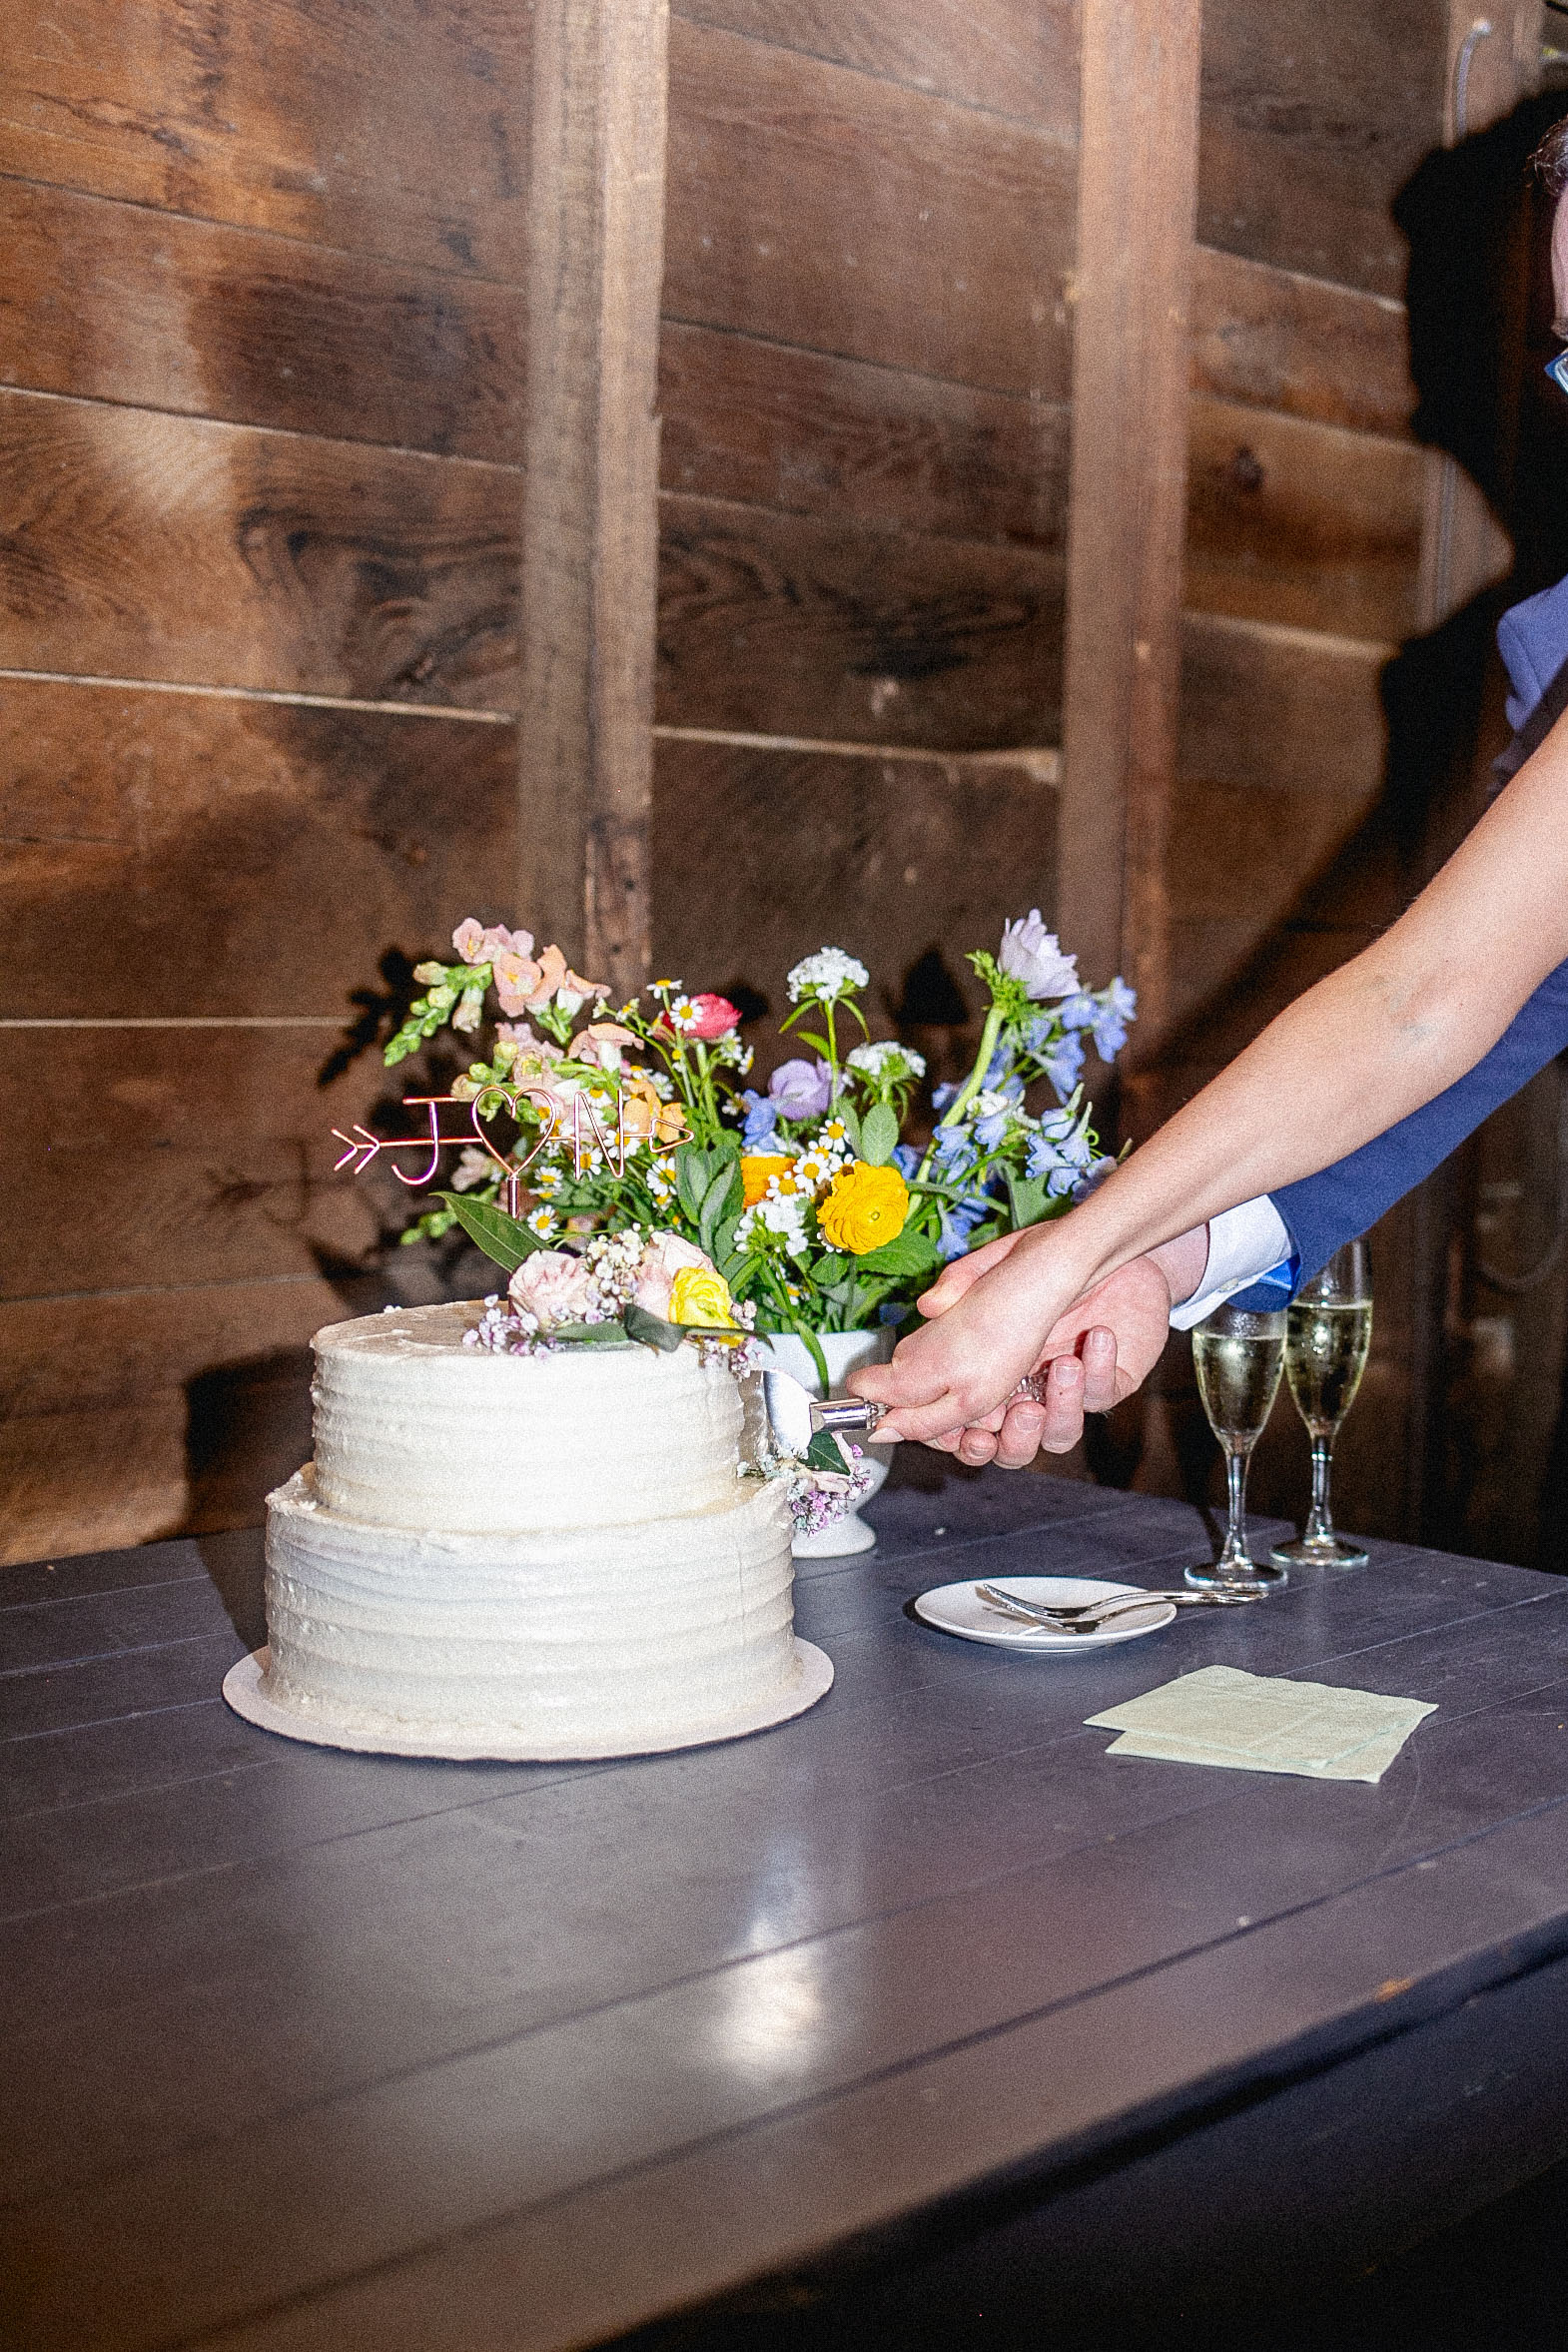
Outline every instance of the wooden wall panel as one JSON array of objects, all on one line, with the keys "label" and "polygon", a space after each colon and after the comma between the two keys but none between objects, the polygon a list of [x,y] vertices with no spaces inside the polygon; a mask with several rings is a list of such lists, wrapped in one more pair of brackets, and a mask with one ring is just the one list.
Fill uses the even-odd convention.
[{"label": "wooden wall panel", "polygon": [[1381,781],[1385,741],[1379,682],[1389,646],[1189,612],[1182,624],[1183,657],[1178,766],[1179,776],[1255,786],[1272,792],[1321,788],[1343,794],[1374,790]]},{"label": "wooden wall panel", "polygon": [[213,0],[76,0],[68,11],[16,0],[0,14],[0,172],[321,244],[461,273],[519,280],[527,180],[525,93],[530,12],[505,0],[380,0],[376,8],[295,0],[237,9]]},{"label": "wooden wall panel", "polygon": [[659,717],[662,724],[958,750],[1048,746],[1058,739],[1063,571],[1055,559],[1020,549],[897,535],[685,497],[665,497],[659,632]]},{"label": "wooden wall panel", "polygon": [[524,360],[523,293],[485,281],[380,261],[48,187],[0,180],[0,236],[8,265],[0,289],[0,384],[199,415],[509,462],[521,460]]},{"label": "wooden wall panel", "polygon": [[1064,546],[1070,417],[1066,407],[714,331],[666,322],[661,339],[662,480],[667,489],[937,536],[1006,540],[1055,552]]},{"label": "wooden wall panel", "polygon": [[1447,71],[1447,13],[1431,0],[1382,0],[1373,8],[1352,0],[1284,0],[1261,10],[1249,0],[1209,0],[1204,11],[1202,113],[1199,157],[1198,238],[1209,246],[1376,294],[1397,297],[1403,292],[1406,248],[1390,213],[1391,198],[1442,135]]},{"label": "wooden wall panel", "polygon": [[[331,1015],[346,1011],[345,988],[374,983],[380,957],[393,946],[412,959],[444,947],[456,910],[499,921],[511,907],[505,884],[514,862],[516,732],[513,726],[124,688],[10,680],[0,692],[0,929],[9,943],[0,1001],[5,1018]],[[59,962],[59,941],[73,935],[99,943],[93,957]]]},{"label": "wooden wall panel", "polygon": [[1079,91],[1078,12],[1071,0],[905,0],[897,8],[866,4],[866,0],[684,0],[679,14],[694,22],[747,35],[938,96],[1031,122],[1067,139],[1076,135]]},{"label": "wooden wall panel", "polygon": [[1396,642],[1416,630],[1424,480],[1421,453],[1413,445],[1230,403],[1194,397],[1190,406],[1185,602],[1192,608],[1284,623],[1340,635]]},{"label": "wooden wall panel", "polygon": [[1216,398],[1370,432],[1398,435],[1406,429],[1415,400],[1409,377],[1406,315],[1402,302],[1329,283],[1201,245],[1195,250],[1192,304],[1192,389]]},{"label": "wooden wall panel", "polygon": [[517,487],[509,470],[15,392],[0,395],[0,482],[8,528],[0,553],[0,665],[24,669],[187,680],[385,700],[507,708],[516,692]]},{"label": "wooden wall panel", "polygon": [[1068,392],[1071,338],[1064,292],[1072,264],[1074,158],[1069,147],[1036,131],[803,56],[676,19],[671,26],[670,142],[664,307],[670,317],[997,389],[1062,400]]},{"label": "wooden wall panel", "polygon": [[0,1298],[14,1300],[78,1289],[167,1288],[318,1274],[324,1262],[350,1265],[372,1250],[391,1186],[331,1174],[339,1151],[330,1130],[368,1119],[378,1101],[418,1090],[416,1065],[400,1080],[388,1076],[373,1052],[325,1091],[317,1080],[341,1034],[325,1023],[317,1027],[76,1026],[52,1031],[0,1028],[0,1082],[6,1102],[28,1102],[26,1130],[12,1133],[0,1174],[0,1223],[10,1237],[0,1273]]},{"label": "wooden wall panel", "polygon": [[769,1000],[775,1020],[788,1009],[782,981],[791,964],[825,944],[841,945],[867,963],[874,977],[868,1007],[886,1036],[908,967],[935,945],[962,982],[966,949],[994,943],[1005,920],[1033,905],[1056,908],[1057,789],[1029,761],[877,758],[665,741],[657,749],[653,822],[654,867],[660,878],[654,939],[655,964],[695,989],[741,980]]},{"label": "wooden wall panel", "polygon": [[0,1305],[0,1473],[8,1503],[0,1539],[0,1564],[139,1542],[182,1531],[256,1523],[265,1493],[299,1466],[309,1441],[309,1338],[325,1323],[377,1309],[387,1295],[379,1280],[306,1278],[39,1299]]}]

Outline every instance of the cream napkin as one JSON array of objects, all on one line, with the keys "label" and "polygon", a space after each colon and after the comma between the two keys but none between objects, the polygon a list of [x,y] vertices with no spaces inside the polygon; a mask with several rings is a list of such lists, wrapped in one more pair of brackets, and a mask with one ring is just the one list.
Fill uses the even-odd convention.
[{"label": "cream napkin", "polygon": [[1257,1677],[1225,1666],[1210,1666],[1086,1720],[1090,1727],[1116,1729],[1123,1734],[1106,1753],[1342,1780],[1377,1782],[1418,1723],[1435,1710],[1435,1704],[1306,1682]]}]

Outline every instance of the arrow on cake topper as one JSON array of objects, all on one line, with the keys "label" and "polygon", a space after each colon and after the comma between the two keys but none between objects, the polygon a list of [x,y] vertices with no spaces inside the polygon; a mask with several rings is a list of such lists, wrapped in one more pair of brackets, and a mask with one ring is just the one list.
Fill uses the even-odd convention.
[{"label": "arrow on cake topper", "polygon": [[[404,1138],[379,1138],[357,1122],[351,1136],[336,1128],[330,1132],[346,1148],[333,1169],[336,1174],[352,1164],[352,1174],[358,1177],[380,1154],[415,1149],[428,1154],[427,1166],[411,1176],[393,1166],[392,1175],[410,1189],[430,1182],[438,1173],[441,1150],[478,1144],[502,1172],[508,1213],[516,1215],[520,1177],[540,1151],[560,1139],[561,1100],[543,1088],[527,1085],[512,1088],[492,1081],[470,1099],[449,1094],[431,1098],[401,1098],[404,1108],[424,1107],[428,1115],[428,1133]],[[613,1165],[617,1178],[625,1175],[626,1140],[624,1095],[616,1086],[613,1138],[605,1131],[593,1102],[580,1090],[571,1095],[573,1171],[580,1178],[597,1150]],[[516,1121],[524,1098],[543,1109],[542,1133],[526,1157],[515,1165],[497,1152],[481,1123],[504,1109]],[[440,1134],[439,1106],[458,1103],[468,1112],[468,1132],[453,1138]],[[591,1139],[583,1140],[584,1109]]]}]

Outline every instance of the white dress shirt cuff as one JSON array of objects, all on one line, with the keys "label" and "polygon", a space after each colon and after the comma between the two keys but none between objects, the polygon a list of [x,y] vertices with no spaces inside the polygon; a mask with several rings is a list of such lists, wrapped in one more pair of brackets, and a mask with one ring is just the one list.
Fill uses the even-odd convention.
[{"label": "white dress shirt cuff", "polygon": [[1292,1253],[1288,1231],[1271,1198],[1264,1194],[1225,1211],[1209,1220],[1207,1260],[1199,1286],[1188,1299],[1173,1307],[1170,1319],[1172,1327],[1184,1330],[1192,1327],[1230,1296],[1290,1259]]}]

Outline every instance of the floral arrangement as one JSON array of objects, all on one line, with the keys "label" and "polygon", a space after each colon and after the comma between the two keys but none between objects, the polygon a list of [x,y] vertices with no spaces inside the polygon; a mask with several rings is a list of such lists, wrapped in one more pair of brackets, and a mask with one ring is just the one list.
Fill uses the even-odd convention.
[{"label": "floral arrangement", "polygon": [[492,994],[500,1019],[449,1095],[469,1107],[475,1141],[401,1236],[405,1243],[462,1228],[512,1279],[475,1343],[532,1347],[669,1333],[735,1348],[752,1332],[795,1332],[827,1373],[816,1335],[900,1319],[941,1262],[991,1237],[1064,1212],[1107,1169],[1080,1081],[1089,1040],[1108,1062],[1122,1049],[1136,997],[1120,978],[1092,993],[1036,911],[1006,926],[997,951],[969,957],[990,996],[977,1057],[963,1083],[932,1094],[937,1125],[924,1147],[903,1140],[926,1064],[909,1046],[872,1038],[860,1002],[871,975],[854,956],[827,946],[790,970],[784,1032],[808,1052],[781,1063],[763,1091],[747,1086],[753,1059],[730,1001],[665,979],[607,1013],[608,987],[575,974],[556,945],[537,950],[531,934],[464,920],[452,935],[457,961],[416,966],[422,991],[384,1053],[394,1066],[446,1028],[477,1042]]}]

